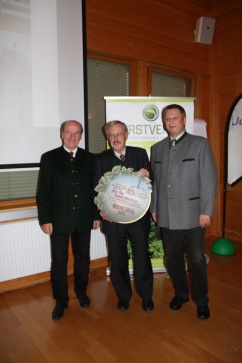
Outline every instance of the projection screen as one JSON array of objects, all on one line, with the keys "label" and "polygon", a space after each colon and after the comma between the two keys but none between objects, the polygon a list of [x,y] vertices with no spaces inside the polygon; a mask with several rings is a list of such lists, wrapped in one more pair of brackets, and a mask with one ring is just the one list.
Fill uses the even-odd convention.
[{"label": "projection screen", "polygon": [[[85,129],[84,70],[84,57],[85,51],[83,37],[83,5],[82,0],[0,0],[0,123],[0,158],[1,170],[11,167],[31,166],[39,164],[42,153],[61,145],[60,135],[59,131],[61,122],[72,119],[80,121]],[[85,131],[80,146],[85,148]]]}]

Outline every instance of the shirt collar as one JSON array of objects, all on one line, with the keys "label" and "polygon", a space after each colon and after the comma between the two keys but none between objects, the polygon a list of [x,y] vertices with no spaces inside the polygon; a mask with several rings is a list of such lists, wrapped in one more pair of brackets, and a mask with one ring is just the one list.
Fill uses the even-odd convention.
[{"label": "shirt collar", "polygon": [[[79,148],[77,148],[72,151],[73,153],[73,157],[77,156],[76,155],[77,149]],[[70,149],[69,151],[65,146],[66,145],[63,146],[65,150],[69,153],[70,153]]]},{"label": "shirt collar", "polygon": [[[180,134],[174,139],[176,140],[176,141],[180,139],[182,137],[185,132],[185,130]],[[172,141],[174,138],[170,137],[170,141]]]},{"label": "shirt collar", "polygon": [[[120,159],[120,155],[122,155],[119,153],[117,152],[113,149],[115,156]],[[123,153],[122,154],[123,155],[125,155],[126,151],[126,148],[125,148]]]}]

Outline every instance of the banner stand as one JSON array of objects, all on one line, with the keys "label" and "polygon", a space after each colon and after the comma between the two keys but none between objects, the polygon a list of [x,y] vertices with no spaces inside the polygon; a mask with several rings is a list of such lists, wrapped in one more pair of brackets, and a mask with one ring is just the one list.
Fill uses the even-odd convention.
[{"label": "banner stand", "polygon": [[226,206],[227,192],[238,183],[242,180],[242,141],[241,143],[242,135],[242,93],[236,99],[233,104],[231,108],[229,113],[226,127],[225,138],[225,151],[224,194],[223,217],[222,234],[222,238],[216,239],[212,245],[211,249],[213,253],[224,255],[230,255],[235,253],[235,248],[232,241],[225,237],[226,215]]}]

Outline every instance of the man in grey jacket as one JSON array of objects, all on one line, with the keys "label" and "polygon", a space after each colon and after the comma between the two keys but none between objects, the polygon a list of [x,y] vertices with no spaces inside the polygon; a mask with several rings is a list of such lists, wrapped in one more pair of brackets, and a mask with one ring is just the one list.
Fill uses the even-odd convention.
[{"label": "man in grey jacket", "polygon": [[170,309],[179,310],[185,302],[189,301],[189,288],[185,266],[184,252],[187,252],[191,274],[191,296],[197,307],[197,315],[199,319],[208,319],[210,315],[208,304],[208,289],[206,260],[204,252],[205,228],[210,225],[210,217],[213,213],[217,186],[217,170],[211,146],[206,138],[189,134],[185,131],[186,117],[185,110],[179,105],[173,104],[165,107],[162,111],[162,119],[164,127],[168,133],[168,137],[154,145],[151,151],[151,164],[154,175],[154,180],[151,207],[152,216],[154,220],[161,229],[167,270],[172,280],[175,292],[175,296],[170,303]]}]

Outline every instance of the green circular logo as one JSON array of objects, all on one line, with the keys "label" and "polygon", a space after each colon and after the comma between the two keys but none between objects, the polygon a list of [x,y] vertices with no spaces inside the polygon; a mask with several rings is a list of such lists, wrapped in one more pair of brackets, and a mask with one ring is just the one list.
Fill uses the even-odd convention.
[{"label": "green circular logo", "polygon": [[143,110],[143,115],[146,120],[151,122],[156,120],[157,119],[159,115],[159,111],[157,107],[154,105],[147,105]]}]

